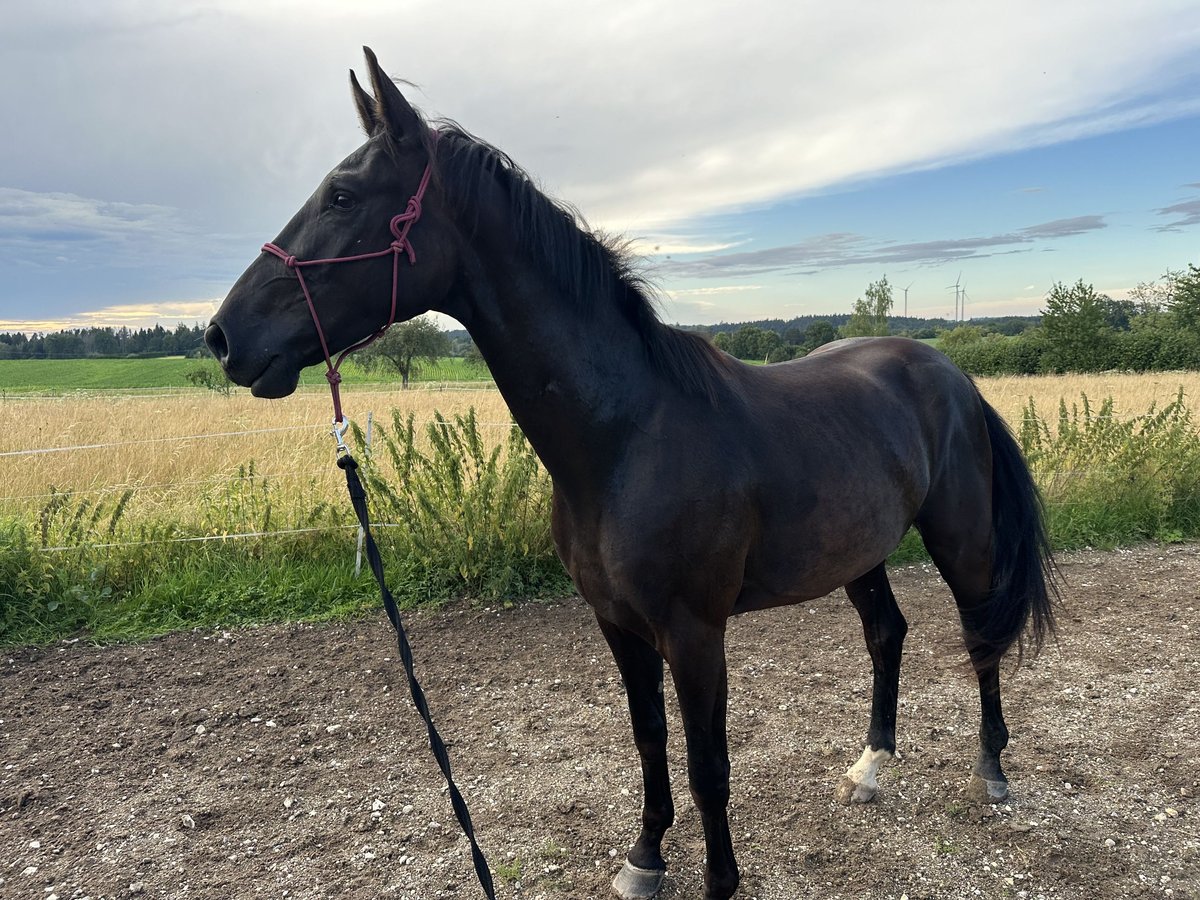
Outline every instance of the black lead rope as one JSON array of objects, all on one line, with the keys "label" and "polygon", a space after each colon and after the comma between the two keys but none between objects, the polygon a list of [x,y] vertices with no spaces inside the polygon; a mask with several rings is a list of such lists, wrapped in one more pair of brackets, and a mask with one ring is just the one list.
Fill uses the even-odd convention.
[{"label": "black lead rope", "polygon": [[364,535],[367,559],[378,584],[385,609],[397,635],[400,656],[407,676],[410,692],[415,706],[427,727],[431,750],[446,780],[454,813],[471,846],[474,869],[485,894],[489,900],[495,900],[493,881],[486,859],[477,843],[468,807],[453,779],[447,749],[433,722],[424,693],[415,675],[411,648],[395,602],[385,582],[381,557],[376,543],[370,531],[366,494],[357,473],[358,464],[347,452],[338,457],[337,465],[345,471],[350,499]]}]

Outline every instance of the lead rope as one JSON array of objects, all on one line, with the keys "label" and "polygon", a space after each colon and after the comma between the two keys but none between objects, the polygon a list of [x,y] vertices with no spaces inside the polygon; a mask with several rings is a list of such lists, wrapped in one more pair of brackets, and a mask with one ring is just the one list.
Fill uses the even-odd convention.
[{"label": "lead rope", "polygon": [[[433,722],[423,690],[415,674],[411,648],[393,596],[386,585],[380,553],[370,530],[366,495],[357,473],[358,464],[348,451],[339,455],[337,464],[345,473],[351,502],[365,537],[365,548],[368,562],[378,584],[384,607],[395,631],[401,660],[405,670],[413,703],[426,725],[431,749],[448,786],[452,806],[458,821],[470,844],[475,872],[486,897],[495,900],[494,885],[487,861],[477,842],[468,807],[452,776],[450,761],[446,747]],[[339,435],[339,444],[344,447]]]},{"label": "lead rope", "polygon": [[[350,499],[364,537],[367,559],[378,585],[385,610],[396,633],[399,651],[414,704],[427,728],[431,750],[446,781],[455,815],[470,844],[475,873],[488,900],[495,900],[493,880],[486,860],[477,842],[468,807],[453,779],[447,749],[433,722],[424,693],[415,674],[411,648],[394,599],[386,584],[380,552],[370,530],[366,494],[357,472],[358,464],[350,454],[345,439],[349,424],[343,414],[340,397],[340,365],[351,352],[361,349],[380,337],[392,324],[396,317],[399,261],[403,253],[412,265],[416,265],[416,253],[407,235],[421,216],[423,199],[431,178],[433,163],[432,157],[425,169],[417,189],[409,201],[404,212],[393,217],[388,225],[394,239],[386,250],[343,257],[301,261],[274,243],[266,243],[261,250],[280,258],[296,275],[318,335],[327,366],[326,377],[330,387],[334,411],[332,434],[337,444],[337,465],[345,472]],[[382,328],[346,349],[333,361],[314,301],[302,272],[304,267],[362,261],[392,255],[391,305],[388,322]]]}]

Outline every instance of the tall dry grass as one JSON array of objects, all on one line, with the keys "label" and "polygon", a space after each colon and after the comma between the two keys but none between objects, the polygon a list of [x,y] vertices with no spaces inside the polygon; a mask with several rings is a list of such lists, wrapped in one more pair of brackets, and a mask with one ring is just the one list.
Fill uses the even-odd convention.
[{"label": "tall dry grass", "polygon": [[1110,373],[1025,376],[998,376],[975,379],[981,392],[1014,429],[1020,428],[1022,412],[1032,398],[1040,414],[1055,417],[1061,400],[1066,400],[1068,406],[1079,403],[1082,395],[1097,403],[1112,397],[1114,416],[1127,418],[1143,415],[1153,406],[1159,409],[1173,401],[1182,387],[1186,401],[1193,414],[1200,413],[1200,372],[1157,372],[1144,374]]},{"label": "tall dry grass", "polygon": [[[135,488],[122,514],[128,519],[177,516],[181,524],[195,524],[194,509],[249,472],[270,482],[276,506],[308,506],[321,501],[340,502],[343,485],[333,464],[333,443],[327,432],[331,405],[326,390],[309,388],[281,400],[263,401],[241,390],[228,398],[209,391],[117,392],[0,401],[0,452],[97,444],[104,446],[59,453],[0,457],[0,505],[15,512],[42,507],[51,491],[118,497],[127,488]],[[1111,396],[1114,416],[1130,419],[1171,402],[1182,387],[1191,410],[1200,414],[1200,373],[1153,373],[979,378],[977,382],[983,394],[1017,431],[1029,400],[1052,425],[1061,399],[1071,407],[1084,395],[1096,403]],[[419,426],[438,414],[451,418],[474,407],[480,432],[498,446],[506,441],[510,416],[502,397],[492,386],[438,386],[399,390],[374,385],[344,390],[347,414],[362,426],[371,410],[379,419],[412,415]],[[176,440],[185,437],[226,432],[261,432],[203,439]]]},{"label": "tall dry grass", "polygon": [[[0,505],[13,510],[41,506],[51,491],[118,495],[127,488],[136,489],[124,513],[127,518],[164,514],[174,508],[185,522],[196,499],[246,475],[251,465],[256,478],[271,481],[278,502],[338,497],[345,489],[334,463],[334,446],[328,430],[332,414],[327,390],[303,390],[281,400],[263,401],[241,391],[228,397],[200,390],[172,392],[113,392],[0,402],[0,451],[80,447],[69,451],[0,457]],[[369,389],[343,391],[347,415],[365,428],[368,412],[389,419],[394,409],[420,423],[476,409],[481,432],[502,443],[509,430],[509,412],[497,390],[483,386],[471,388]],[[226,432],[251,432],[217,437],[195,437]]]}]

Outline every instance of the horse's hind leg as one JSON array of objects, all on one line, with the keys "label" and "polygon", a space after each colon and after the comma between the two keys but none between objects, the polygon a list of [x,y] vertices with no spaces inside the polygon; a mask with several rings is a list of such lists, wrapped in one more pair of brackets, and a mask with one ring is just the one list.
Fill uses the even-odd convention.
[{"label": "horse's hind leg", "polygon": [[641,761],[644,795],[641,833],[627,855],[627,861],[612,883],[614,891],[623,900],[645,900],[656,895],[666,874],[666,864],[661,854],[661,843],[665,832],[674,822],[674,810],[670,787],[667,759],[667,735],[663,691],[664,664],[661,655],[641,638],[599,618],[599,625],[610,647],[625,684],[635,742]]},{"label": "horse's hind leg", "polygon": [[972,639],[971,635],[981,633],[991,598],[991,527],[938,529],[926,522],[919,526],[927,549],[953,594],[959,613],[965,641],[978,681],[981,706],[980,750],[967,791],[969,799],[992,803],[1004,801],[1008,792],[1008,783],[1000,762],[1000,754],[1008,744],[1009,734],[1002,714],[999,671],[1000,661],[995,648]]},{"label": "horse's hind leg", "polygon": [[865,575],[846,585],[847,594],[860,615],[873,670],[873,690],[871,720],[865,748],[858,762],[847,771],[838,785],[836,796],[841,803],[867,802],[875,797],[878,768],[895,754],[895,731],[902,646],[907,630],[907,623],[897,604],[886,575],[885,567],[882,563]]}]

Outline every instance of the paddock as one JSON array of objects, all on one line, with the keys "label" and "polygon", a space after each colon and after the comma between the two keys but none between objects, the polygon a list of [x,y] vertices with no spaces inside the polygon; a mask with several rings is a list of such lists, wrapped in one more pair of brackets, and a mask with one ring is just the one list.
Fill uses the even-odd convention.
[{"label": "paddock", "polygon": [[[892,584],[911,625],[902,677],[898,737],[901,758],[884,767],[876,802],[844,808],[833,800],[836,781],[861,750],[870,708],[870,667],[858,619],[842,591],[812,603],[732,619],[728,643],[732,777],[731,822],[743,878],[739,899],[1200,896],[1200,833],[1195,740],[1200,731],[1200,544],[1067,554],[1060,561],[1066,584],[1058,644],[1005,678],[1005,711],[1013,737],[1005,760],[1013,791],[1006,805],[975,807],[962,797],[977,749],[978,691],[954,627],[953,602],[931,565],[895,569]],[[390,897],[418,899],[482,896],[404,681],[383,613],[362,622],[181,633],[142,644],[93,647],[83,642],[0,650],[0,897],[75,898]],[[618,673],[586,604],[577,599],[486,608],[462,604],[407,614],[418,668],[503,898],[603,898],[635,832],[641,780]],[[698,815],[688,797],[680,722],[667,679],[673,785],[679,815],[663,846],[672,868],[660,897],[685,899],[702,893],[703,842]]]}]

